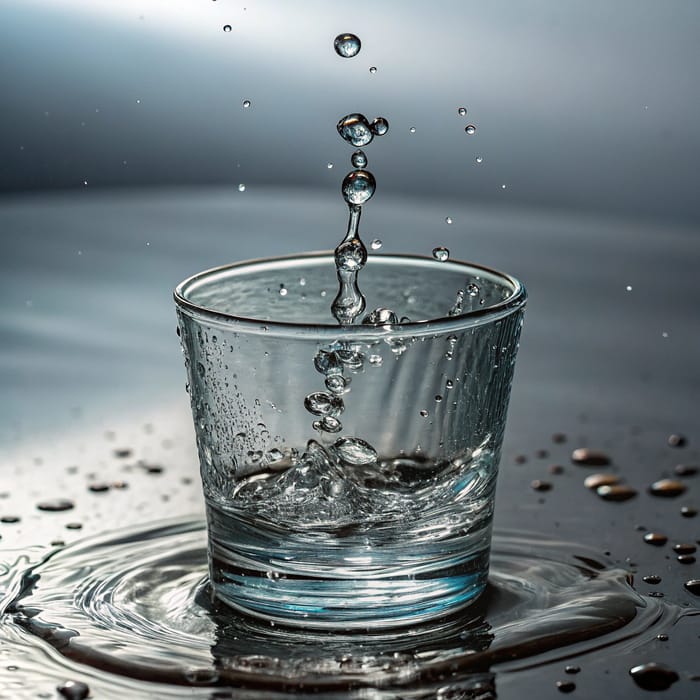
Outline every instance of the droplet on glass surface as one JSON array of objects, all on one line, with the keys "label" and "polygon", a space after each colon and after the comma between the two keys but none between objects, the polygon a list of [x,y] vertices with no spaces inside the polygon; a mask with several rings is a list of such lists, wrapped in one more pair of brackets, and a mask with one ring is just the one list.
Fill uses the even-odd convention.
[{"label": "droplet on glass surface", "polygon": [[367,164],[367,157],[365,153],[360,148],[352,154],[351,159],[351,164],[356,168],[365,168]]},{"label": "droplet on glass surface", "polygon": [[240,183],[238,186],[238,190],[239,192],[243,192],[246,190],[246,186],[244,183]]},{"label": "droplet on glass surface", "polygon": [[467,287],[466,289],[467,293],[470,297],[475,297],[479,294],[480,290],[479,286],[473,283],[470,283]]},{"label": "droplet on glass surface", "polygon": [[250,108],[251,104],[251,101],[248,99],[244,99],[242,103],[243,108],[247,109]]},{"label": "droplet on glass surface", "polygon": [[445,218],[445,223],[449,225],[453,223],[452,217],[448,216]]},{"label": "droplet on glass surface", "polygon": [[231,32],[232,28],[233,27],[229,24],[227,24],[223,26],[223,31],[229,33],[227,32]]},{"label": "droplet on glass surface", "polygon": [[412,126],[412,127],[409,128],[409,133],[414,134],[416,132],[416,128]]},{"label": "droplet on glass surface", "polygon": [[458,114],[461,116],[466,116],[467,112],[467,109],[464,107],[459,107],[458,110]]},{"label": "droplet on glass surface", "polygon": [[283,296],[287,296],[288,292],[287,288],[283,285],[280,285],[279,291],[279,295],[285,297]]},{"label": "droplet on glass surface", "polygon": [[450,252],[448,248],[440,246],[433,249],[432,254],[433,258],[441,262],[447,261],[449,258]]},{"label": "droplet on glass surface", "polygon": [[477,155],[475,159],[475,161],[477,164],[481,164],[483,161],[483,156],[479,155]]},{"label": "droplet on glass surface", "polygon": [[674,471],[676,475],[684,477],[695,476],[700,470],[700,468],[697,466],[685,464],[679,464],[674,467]]},{"label": "droplet on glass surface", "polygon": [[571,681],[557,681],[556,686],[559,691],[563,693],[568,693],[572,692],[576,689],[576,685]]},{"label": "droplet on glass surface", "polygon": [[673,551],[679,554],[690,554],[695,553],[697,548],[694,544],[688,543],[678,543],[673,546]]},{"label": "droplet on glass surface", "polygon": [[468,135],[472,135],[476,132],[476,128],[474,124],[470,124],[465,127],[465,131]]},{"label": "droplet on glass surface", "polygon": [[326,169],[332,169],[334,165],[332,162],[328,162],[326,167],[328,168]]},{"label": "droplet on glass surface", "polygon": [[378,136],[383,136],[388,132],[389,128],[389,123],[385,118],[381,117],[376,117],[372,122],[370,126],[374,134]]},{"label": "droplet on glass surface", "polygon": [[369,69],[370,74],[376,74],[377,70],[376,66],[371,66]]},{"label": "droplet on glass surface", "polygon": [[685,554],[677,556],[676,560],[680,563],[686,565],[690,565],[696,563],[696,557],[691,554]]},{"label": "droplet on glass surface", "polygon": [[419,415],[424,418],[428,417],[429,413],[426,409],[422,409],[419,411]]},{"label": "droplet on glass surface", "polygon": [[574,665],[567,665],[564,670],[565,670],[565,673],[572,675],[578,674],[581,670],[582,669],[578,666]]},{"label": "droplet on glass surface", "polygon": [[651,662],[632,667],[629,672],[635,683],[640,687],[646,690],[655,691],[667,690],[671,685],[679,680],[678,674],[671,668],[663,664]]},{"label": "droplet on glass surface", "polygon": [[338,55],[344,58],[350,58],[356,56],[359,52],[361,48],[361,41],[357,36],[351,33],[345,33],[337,36],[334,40],[334,49]]},{"label": "droplet on glass surface", "polygon": [[681,517],[690,518],[697,516],[698,510],[690,506],[682,506],[680,510]]},{"label": "droplet on glass surface", "polygon": [[377,458],[377,454],[373,447],[368,443],[360,438],[352,437],[342,437],[334,443],[334,447],[340,459],[346,463],[351,465],[360,466],[373,463]]},{"label": "droplet on glass surface", "polygon": [[379,250],[382,246],[382,241],[379,239],[373,239],[370,244],[371,249],[374,250]]},{"label": "droplet on glass surface", "polygon": [[60,512],[73,509],[75,504],[70,500],[62,498],[55,498],[42,501],[37,504],[37,509],[48,512]]}]

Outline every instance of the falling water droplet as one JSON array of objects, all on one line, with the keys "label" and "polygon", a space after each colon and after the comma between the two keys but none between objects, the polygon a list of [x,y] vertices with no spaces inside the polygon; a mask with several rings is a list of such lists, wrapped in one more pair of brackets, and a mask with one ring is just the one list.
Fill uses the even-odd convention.
[{"label": "falling water droplet", "polygon": [[449,259],[450,251],[445,247],[440,246],[433,249],[432,254],[434,259],[443,262],[447,261]]},{"label": "falling water droplet", "polygon": [[374,136],[374,132],[367,119],[364,115],[357,113],[352,113],[340,119],[336,127],[338,132],[342,138],[356,147],[361,147],[365,146],[371,142]]},{"label": "falling water droplet", "polygon": [[344,437],[339,439],[334,443],[334,447],[340,459],[350,465],[360,466],[373,463],[377,458],[377,454],[373,447],[368,443],[360,438],[352,437]]},{"label": "falling water droplet", "polygon": [[470,124],[465,127],[465,131],[468,135],[472,135],[476,132],[476,128],[474,124]]},{"label": "falling water droplet", "polygon": [[352,154],[351,159],[352,166],[356,168],[365,168],[367,164],[367,159],[366,155],[363,151],[359,149]]},{"label": "falling water droplet", "polygon": [[389,128],[389,123],[385,118],[381,117],[376,117],[372,122],[370,126],[374,134],[378,136],[383,136],[388,132]]},{"label": "falling water droplet", "polygon": [[369,171],[361,170],[356,170],[347,174],[343,181],[341,189],[345,200],[348,204],[353,204],[360,205],[365,203],[373,196],[376,186],[376,182],[374,177]]},{"label": "falling water droplet", "polygon": [[461,116],[466,116],[467,112],[467,109],[464,107],[459,107],[458,110],[458,114]]},{"label": "falling water droplet", "polygon": [[345,33],[337,36],[334,40],[334,49],[338,55],[344,58],[350,58],[356,56],[359,52],[361,48],[361,41],[357,36],[351,33]]}]

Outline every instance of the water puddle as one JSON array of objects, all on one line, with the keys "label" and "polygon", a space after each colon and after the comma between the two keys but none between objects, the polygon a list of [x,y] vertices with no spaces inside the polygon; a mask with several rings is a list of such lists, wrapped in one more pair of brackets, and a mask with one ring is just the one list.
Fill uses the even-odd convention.
[{"label": "water puddle", "polygon": [[[103,698],[233,698],[262,698],[315,694],[319,697],[402,698],[440,697],[445,688],[471,698],[496,698],[494,667],[499,664],[509,672],[578,655],[612,645],[634,645],[643,631],[672,625],[681,612],[659,600],[637,595],[625,571],[608,567],[583,547],[512,533],[495,534],[488,589],[478,604],[458,614],[428,624],[384,631],[377,629],[331,633],[279,627],[233,613],[211,601],[207,585],[205,525],[201,520],[176,520],[95,537],[58,550],[33,565],[26,556],[1,573],[0,640],[20,660],[24,688],[35,688],[29,697],[55,697],[56,684],[47,686],[48,679],[85,683]],[[37,687],[52,692],[37,696]]]}]

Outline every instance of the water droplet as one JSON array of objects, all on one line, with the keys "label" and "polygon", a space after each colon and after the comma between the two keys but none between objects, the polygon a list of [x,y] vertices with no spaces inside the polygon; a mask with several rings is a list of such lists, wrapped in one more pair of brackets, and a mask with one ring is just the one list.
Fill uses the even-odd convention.
[{"label": "water droplet", "polygon": [[687,439],[685,436],[678,434],[673,434],[668,437],[667,442],[669,446],[679,448],[687,446]]},{"label": "water droplet", "polygon": [[426,409],[422,409],[419,411],[419,415],[424,418],[428,417],[429,413]]},{"label": "water droplet", "polygon": [[412,127],[409,128],[409,133],[414,134],[416,132],[416,128],[412,126]]},{"label": "water droplet", "polygon": [[350,58],[356,56],[359,52],[361,48],[361,41],[357,36],[351,33],[337,35],[334,41],[334,49],[338,55],[344,58]]},{"label": "water droplet", "polygon": [[377,70],[376,66],[371,66],[369,69],[370,74],[376,74]]},{"label": "water droplet", "polygon": [[447,379],[445,383],[446,388],[448,389],[452,389],[454,385],[453,381],[449,379]]},{"label": "water droplet", "polygon": [[248,109],[246,108],[250,108],[251,105],[251,101],[248,99],[244,99],[242,103],[243,108]]},{"label": "water droplet", "polygon": [[84,700],[89,697],[90,690],[88,685],[80,681],[75,681],[69,680],[56,687],[57,692],[63,697],[69,700]]},{"label": "water droplet", "polygon": [[374,354],[369,356],[369,363],[373,366],[379,367],[383,364],[383,360],[382,356],[377,354]]},{"label": "water droplet", "polygon": [[36,507],[41,511],[54,512],[60,512],[70,510],[74,508],[74,503],[70,500],[62,498],[56,498],[42,501],[38,503]]},{"label": "water droplet", "polygon": [[569,693],[573,692],[576,688],[575,682],[567,681],[557,681],[556,686],[559,691],[563,693]]},{"label": "water droplet", "polygon": [[65,525],[65,528],[71,530],[79,530],[83,527],[82,523],[76,522],[70,522]]},{"label": "water droplet", "polygon": [[466,116],[467,112],[467,109],[464,107],[459,107],[458,110],[458,114],[461,116]]},{"label": "water droplet", "polygon": [[379,239],[373,239],[370,244],[371,249],[374,250],[379,250],[382,246],[382,241]]},{"label": "water droplet", "polygon": [[564,468],[562,465],[554,464],[549,466],[548,471],[550,474],[555,475],[560,475],[564,473]]},{"label": "water droplet", "polygon": [[662,580],[660,576],[656,575],[646,575],[648,576],[644,576],[642,580],[646,583],[650,585],[658,585]]},{"label": "water droplet", "polygon": [[654,532],[648,532],[643,537],[644,541],[649,544],[660,547],[666,544],[668,540],[667,536],[660,533]]},{"label": "water droplet", "polygon": [[602,486],[610,486],[619,484],[620,478],[612,474],[599,473],[588,476],[584,481],[584,487],[594,490]]},{"label": "water droplet", "polygon": [[579,448],[572,451],[571,459],[574,463],[586,466],[605,466],[611,463],[608,455],[602,452],[587,448]]},{"label": "water droplet", "polygon": [[356,170],[347,174],[342,183],[342,191],[345,201],[349,204],[362,205],[374,195],[376,184],[374,177],[369,171],[361,170]]},{"label": "water droplet", "polygon": [[578,674],[581,670],[582,669],[578,666],[574,665],[567,665],[564,670],[565,670],[565,673],[572,675]]},{"label": "water droplet", "polygon": [[373,463],[377,458],[377,454],[373,447],[368,443],[360,438],[352,437],[344,437],[339,439],[334,443],[334,447],[340,459],[346,463],[351,465],[360,466]]},{"label": "water droplet", "polygon": [[319,422],[319,429],[325,432],[332,433],[336,433],[342,431],[342,423],[336,417],[332,416],[324,416]]},{"label": "water droplet", "polygon": [[443,400],[443,396],[439,394],[436,394],[434,398],[434,400],[438,403],[442,401]]},{"label": "water droplet", "polygon": [[672,479],[662,479],[651,484],[648,490],[650,494],[659,497],[664,497],[669,498],[678,496],[685,492],[686,488],[685,484],[680,481]]},{"label": "water droplet", "polygon": [[356,168],[365,168],[367,164],[367,157],[365,153],[360,148],[352,154],[351,159],[351,164]]},{"label": "water droplet", "polygon": [[388,132],[389,128],[389,123],[384,117],[378,117],[373,120],[371,124],[371,128],[374,134],[378,136],[383,136]]},{"label": "water droplet", "polygon": [[105,482],[94,482],[88,485],[88,490],[94,493],[103,493],[109,491],[110,487],[110,484]]},{"label": "water droplet", "polygon": [[365,317],[362,321],[363,324],[368,325],[389,325],[398,324],[398,317],[392,310],[381,307],[378,307],[368,314]]},{"label": "water droplet", "polygon": [[472,135],[476,132],[476,128],[474,124],[470,124],[465,127],[465,131],[468,135]]},{"label": "water droplet", "polygon": [[678,543],[673,546],[673,551],[679,554],[691,554],[696,552],[696,546],[692,544],[688,543]]},{"label": "water droplet", "polygon": [[531,483],[531,488],[537,491],[544,492],[551,490],[552,484],[548,482],[540,480],[533,480]]},{"label": "water droplet", "polygon": [[449,258],[450,252],[448,248],[440,246],[433,249],[432,252],[433,258],[441,262],[447,261]]},{"label": "water droplet", "polygon": [[627,285],[626,287],[626,291],[630,292],[633,289],[631,285]]},{"label": "water droplet", "polygon": [[335,260],[337,268],[344,271],[358,271],[365,265],[367,258],[367,253],[366,249],[362,243],[357,237],[343,242],[335,251]]},{"label": "water droplet", "polygon": [[609,485],[601,486],[596,489],[596,494],[604,500],[619,502],[629,500],[637,495],[637,491],[631,487],[623,484],[616,485]]},{"label": "water droplet", "polygon": [[342,371],[342,363],[337,353],[333,351],[329,351],[321,348],[316,354],[314,358],[314,366],[318,372],[326,376],[336,374],[340,374]]},{"label": "water droplet", "polygon": [[6,524],[14,524],[20,522],[20,517],[13,515],[8,515],[0,517],[0,522]]},{"label": "water droplet", "polygon": [[288,294],[288,290],[287,289],[284,285],[280,285],[279,294],[279,295],[284,297],[285,296]]},{"label": "water droplet", "polygon": [[700,579],[692,579],[685,582],[684,587],[691,593],[696,596],[700,596]]},{"label": "water droplet", "polygon": [[467,293],[470,297],[474,297],[478,295],[480,291],[480,289],[477,284],[471,283],[466,288]]},{"label": "water droplet", "polygon": [[229,24],[227,24],[223,26],[223,31],[229,33],[227,32],[231,32],[232,28],[233,27]]},{"label": "water droplet", "polygon": [[357,113],[352,113],[339,120],[336,127],[339,134],[342,138],[356,147],[361,147],[370,143],[374,137],[374,133],[368,121],[364,115]]},{"label": "water droplet", "polygon": [[507,189],[507,185],[506,184],[502,184],[501,187],[502,190],[506,190]]},{"label": "water droplet", "polygon": [[453,223],[453,221],[451,217],[447,216],[445,219],[445,223],[449,225]]},{"label": "water droplet", "polygon": [[328,162],[327,165],[327,169],[331,169],[333,168],[333,164],[332,162]]},{"label": "water droplet", "polygon": [[326,378],[325,383],[326,388],[336,394],[340,394],[345,393],[348,384],[348,380],[341,375],[333,375]]},{"label": "water droplet", "polygon": [[668,635],[664,633],[661,633],[656,635],[656,639],[660,641],[667,641],[669,640],[669,636]]},{"label": "water droplet", "polygon": [[696,557],[692,555],[688,554],[685,554],[677,556],[677,561],[682,564],[687,565],[694,564],[696,561]]},{"label": "water droplet", "polygon": [[678,476],[687,477],[696,475],[700,469],[699,467],[692,465],[683,464],[675,465],[674,471]]},{"label": "water droplet", "polygon": [[328,415],[337,416],[344,410],[344,404],[341,398],[334,395],[323,392],[313,392],[305,397],[304,406],[308,412],[318,416],[324,416]]},{"label": "water droplet", "polygon": [[244,192],[246,189],[246,185],[242,183],[241,182],[238,186],[238,191],[240,192]]},{"label": "water droplet", "polygon": [[659,691],[668,689],[671,685],[679,680],[678,674],[669,667],[662,664],[652,662],[632,667],[629,672],[636,684],[643,689],[653,691]]},{"label": "water droplet", "polygon": [[680,510],[681,516],[687,518],[691,518],[696,516],[698,511],[694,508],[689,506],[682,506]]}]

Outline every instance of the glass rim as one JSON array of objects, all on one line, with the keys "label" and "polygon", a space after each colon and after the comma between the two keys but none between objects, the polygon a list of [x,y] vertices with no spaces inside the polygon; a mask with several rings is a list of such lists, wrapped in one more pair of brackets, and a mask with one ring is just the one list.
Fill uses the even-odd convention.
[{"label": "glass rim", "polygon": [[327,259],[330,264],[335,265],[333,251],[321,251],[266,258],[252,259],[231,263],[201,271],[185,279],[176,286],[173,296],[178,308],[198,318],[226,326],[235,325],[239,331],[272,335],[298,336],[302,335],[327,336],[356,339],[413,335],[419,336],[443,333],[483,325],[507,316],[525,306],[527,295],[524,285],[516,278],[508,274],[481,264],[457,260],[438,261],[423,255],[375,253],[368,259],[368,266],[374,260],[392,264],[408,263],[435,266],[440,269],[466,268],[498,278],[512,287],[512,293],[500,302],[452,316],[448,316],[396,324],[364,325],[342,325],[335,323],[301,323],[277,321],[241,316],[209,308],[187,299],[187,290],[208,278],[230,271],[258,267],[262,268],[269,267],[287,268],[301,261],[312,262]]}]

